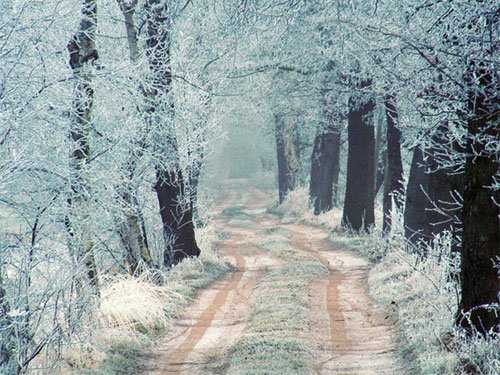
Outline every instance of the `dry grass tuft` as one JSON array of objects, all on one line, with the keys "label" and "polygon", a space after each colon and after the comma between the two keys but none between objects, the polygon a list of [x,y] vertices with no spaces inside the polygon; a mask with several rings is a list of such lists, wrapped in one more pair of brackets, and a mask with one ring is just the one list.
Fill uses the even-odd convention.
[{"label": "dry grass tuft", "polygon": [[99,308],[99,315],[103,324],[109,326],[127,326],[134,327],[141,326],[147,328],[161,328],[166,327],[170,319],[166,314],[164,307],[167,299],[171,298],[170,294],[176,293],[166,286],[157,286],[150,282],[135,278],[121,276],[109,281],[105,285],[101,291],[102,295]]},{"label": "dry grass tuft", "polygon": [[[203,250],[200,258],[185,260],[167,272],[161,273],[157,270],[134,277],[126,275],[110,276],[104,280],[101,291],[101,298],[93,309],[93,314],[86,320],[90,323],[84,328],[87,338],[85,342],[76,343],[67,349],[64,356],[65,362],[62,367],[62,373],[69,374],[115,375],[140,373],[146,365],[148,357],[155,341],[162,337],[172,321],[194,297],[199,289],[206,287],[214,281],[222,277],[230,268],[216,252],[216,244],[220,236],[212,224],[196,231],[199,245]],[[160,286],[155,283],[159,278],[165,283]]]},{"label": "dry grass tuft", "polygon": [[273,212],[281,216],[286,220],[293,221],[302,221],[310,224],[332,229],[340,227],[342,216],[342,209],[338,207],[335,207],[330,211],[322,213],[319,215],[314,215],[314,211],[310,201],[309,190],[305,185],[289,192],[283,203],[275,208]]}]

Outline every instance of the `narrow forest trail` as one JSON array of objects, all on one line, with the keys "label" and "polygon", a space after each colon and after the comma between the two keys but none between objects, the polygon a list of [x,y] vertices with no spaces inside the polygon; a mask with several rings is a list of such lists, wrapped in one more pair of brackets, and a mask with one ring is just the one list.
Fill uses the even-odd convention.
[{"label": "narrow forest trail", "polygon": [[[245,331],[247,319],[250,313],[250,300],[260,279],[270,271],[282,265],[285,260],[259,248],[258,243],[267,237],[269,231],[279,229],[289,233],[289,246],[320,261],[329,271],[327,275],[316,280],[309,286],[307,307],[310,325],[306,343],[314,359],[314,372],[320,374],[404,374],[403,369],[398,366],[395,354],[392,329],[385,319],[381,310],[369,297],[367,279],[369,265],[367,261],[347,251],[334,249],[327,239],[328,234],[326,230],[296,223],[285,223],[275,216],[267,212],[266,208],[272,204],[273,197],[263,191],[248,186],[246,194],[227,182],[223,199],[217,207],[218,215],[217,224],[228,234],[221,244],[221,253],[235,268],[229,277],[200,292],[193,304],[175,322],[171,331],[156,349],[147,374],[155,375],[172,374],[231,374],[226,365],[228,350],[237,343]],[[223,213],[232,210],[240,214],[236,219]]]}]

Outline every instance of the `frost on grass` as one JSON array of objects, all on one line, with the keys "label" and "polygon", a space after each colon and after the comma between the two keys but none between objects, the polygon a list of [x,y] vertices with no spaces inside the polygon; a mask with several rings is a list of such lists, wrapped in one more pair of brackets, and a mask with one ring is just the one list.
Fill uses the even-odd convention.
[{"label": "frost on grass", "polygon": [[434,247],[426,260],[418,262],[416,255],[406,253],[402,248],[391,248],[383,259],[372,270],[369,281],[374,297],[396,308],[397,314],[395,319],[404,338],[403,351],[414,358],[420,374],[466,374],[470,373],[489,374],[497,374],[500,367],[500,346],[497,339],[478,336],[467,338],[462,331],[454,326],[455,311],[457,311],[459,290],[453,276],[453,270],[456,266],[456,260],[442,256],[442,249]]},{"label": "frost on grass", "polygon": [[[375,263],[369,276],[370,292],[374,298],[387,306],[388,318],[391,317],[400,334],[400,353],[406,363],[410,363],[414,373],[421,374],[480,374],[491,375],[500,373],[500,336],[487,338],[480,336],[468,337],[454,326],[455,313],[458,307],[459,286],[455,277],[459,268],[459,257],[451,255],[449,237],[446,233],[435,239],[434,244],[426,249],[428,257],[422,261],[417,254],[412,254],[406,251],[402,212],[393,212],[393,227],[391,233],[384,237],[377,227],[369,234],[361,235],[339,228],[342,215],[341,209],[336,208],[314,217],[311,207],[303,202],[308,202],[307,188],[300,188],[289,193],[284,203],[275,210],[280,215],[291,220],[299,220],[331,229],[330,241],[338,248],[349,248],[366,257]],[[381,214],[377,212],[379,219]]]},{"label": "frost on grass", "polygon": [[92,342],[66,352],[66,372],[97,374],[131,374],[140,372],[155,341],[165,334],[173,320],[192,300],[199,289],[207,287],[213,281],[220,278],[229,270],[229,266],[223,262],[215,252],[214,243],[218,240],[216,232],[212,225],[198,231],[199,242],[204,251],[199,259],[187,259],[161,275],[165,283],[160,286],[155,283],[158,279],[158,272],[145,273],[139,277],[123,276],[109,277],[103,286],[100,300],[94,309],[95,326],[85,328],[94,332],[91,336]]},{"label": "frost on grass", "polygon": [[411,364],[416,374],[498,374],[500,366],[500,352],[499,337],[485,338],[481,336],[467,337],[464,332],[454,326],[455,313],[458,308],[459,284],[455,281],[459,266],[459,258],[451,252],[449,234],[444,234],[434,240],[434,244],[426,249],[428,255],[423,261],[418,254],[407,252],[400,215],[396,214],[396,226],[388,237],[383,237],[379,230],[363,236],[337,237],[332,235],[333,240],[342,245],[352,248],[372,260],[375,264],[370,273],[369,281],[371,294],[377,301],[384,303],[392,313],[392,318],[400,333],[400,354]]},{"label": "frost on grass", "polygon": [[168,324],[167,316],[164,309],[164,301],[170,297],[175,292],[165,287],[159,287],[150,282],[131,277],[119,277],[107,284],[102,290],[102,296],[99,310],[105,325],[112,326],[128,326],[141,325],[145,327],[164,327]]},{"label": "frost on grass", "polygon": [[307,307],[308,297],[307,293],[310,282],[326,273],[326,268],[317,260],[303,255],[286,244],[286,236],[279,232],[269,236],[266,240],[259,243],[260,247],[283,259],[288,263],[266,274],[257,286],[251,301],[251,309],[246,330],[240,340],[229,352],[227,362],[228,369],[227,373],[238,375],[243,374],[314,374],[312,353],[307,343],[311,341],[308,336],[310,324]]},{"label": "frost on grass", "polygon": [[303,186],[289,192],[286,197],[283,203],[275,208],[271,209],[272,212],[281,216],[287,221],[302,221],[309,224],[318,225],[327,228],[336,228],[340,226],[342,217],[342,211],[340,208],[336,207],[329,211],[322,213],[319,215],[314,215],[314,211],[310,200],[308,187]]},{"label": "frost on grass", "polygon": [[303,186],[298,188],[287,193],[287,196],[282,204],[273,209],[274,212],[279,215],[289,219],[303,219],[311,216],[313,213],[312,207],[310,203],[309,195],[307,187]]}]

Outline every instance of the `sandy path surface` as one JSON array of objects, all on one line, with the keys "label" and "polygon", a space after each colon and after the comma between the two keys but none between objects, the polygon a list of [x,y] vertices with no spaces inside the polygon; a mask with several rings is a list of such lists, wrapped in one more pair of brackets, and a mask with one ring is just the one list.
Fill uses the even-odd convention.
[{"label": "sandy path surface", "polygon": [[311,253],[330,269],[329,279],[318,280],[311,286],[310,301],[315,331],[319,333],[314,346],[318,361],[316,369],[319,374],[405,374],[404,368],[397,362],[393,329],[382,310],[369,296],[368,283],[369,262],[351,252],[339,249],[333,249],[327,239],[328,234],[324,229],[298,224],[290,224],[285,227],[292,233],[291,243],[294,247]]},{"label": "sandy path surface", "polygon": [[[254,243],[261,238],[255,230],[229,224],[227,218],[220,217],[217,224],[227,233],[229,238],[221,243],[221,254],[233,265],[234,270],[229,277],[216,283],[199,294],[194,302],[174,324],[172,329],[155,352],[154,358],[147,373],[153,375],[176,374],[197,374],[218,373],[217,367],[223,365],[223,355],[239,338],[244,328],[249,309],[248,302],[255,285],[265,271],[282,263],[260,250]],[[219,214],[223,209],[239,204],[240,197],[234,190],[228,189],[223,194],[224,198],[217,208]],[[267,203],[260,200],[252,200],[245,208],[249,215],[263,212]]]},{"label": "sandy path surface", "polygon": [[258,281],[268,269],[281,265],[281,261],[260,250],[255,243],[265,237],[265,230],[274,227],[281,227],[290,233],[290,245],[299,250],[307,252],[319,259],[330,271],[329,276],[315,281],[310,287],[310,313],[312,324],[309,344],[315,358],[315,369],[317,374],[402,374],[406,373],[396,362],[392,328],[381,310],[369,296],[367,282],[369,262],[345,250],[333,249],[326,239],[328,232],[324,229],[298,224],[286,224],[264,210],[272,203],[272,196],[257,189],[249,188],[250,194],[248,201],[241,204],[239,195],[226,183],[224,197],[217,209],[219,213],[225,208],[240,205],[243,212],[249,216],[249,224],[244,227],[232,224],[230,220],[219,215],[218,223],[230,236],[223,242],[221,251],[234,266],[235,270],[227,279],[220,281],[200,293],[192,305],[175,323],[173,328],[157,350],[148,374],[204,374],[223,373],[224,353],[237,342],[244,329],[249,311],[249,300]]}]

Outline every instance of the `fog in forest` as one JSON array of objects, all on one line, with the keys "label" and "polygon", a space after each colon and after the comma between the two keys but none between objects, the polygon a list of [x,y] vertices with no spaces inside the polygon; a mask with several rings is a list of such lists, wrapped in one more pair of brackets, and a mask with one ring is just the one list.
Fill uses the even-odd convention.
[{"label": "fog in forest", "polygon": [[0,0],[0,375],[37,374],[135,375],[191,374],[264,375],[307,374],[499,374],[500,364],[500,5],[494,1],[456,0],[211,0]]}]

